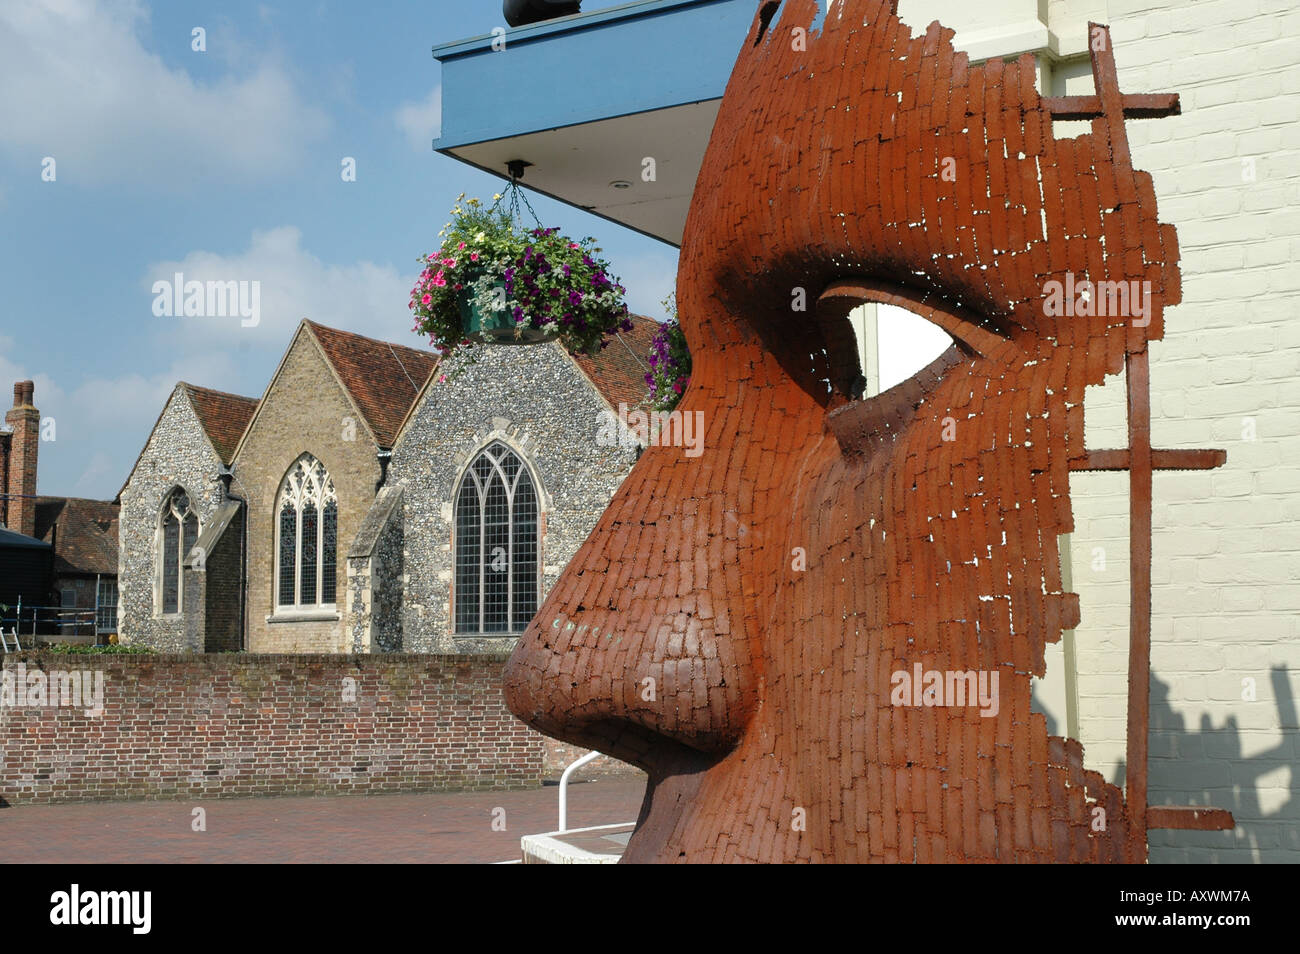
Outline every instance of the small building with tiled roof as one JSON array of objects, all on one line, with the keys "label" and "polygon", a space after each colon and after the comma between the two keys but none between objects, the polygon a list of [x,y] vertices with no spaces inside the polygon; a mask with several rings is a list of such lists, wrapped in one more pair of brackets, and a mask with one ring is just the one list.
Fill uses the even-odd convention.
[{"label": "small building with tiled roof", "polygon": [[557,342],[530,345],[486,344],[475,347],[473,359],[452,358],[303,320],[262,396],[257,400],[181,383],[174,392],[122,493],[122,638],[168,651],[345,652],[500,652],[510,648],[569,558],[582,543],[637,458],[635,438],[604,439],[621,408],[644,405],[648,354],[657,322],[633,316],[631,330],[614,337],[598,355],[571,355]]},{"label": "small building with tiled roof", "polygon": [[119,504],[111,501],[42,496],[36,498],[36,536],[52,546],[53,591],[64,618],[65,636],[90,636],[93,630],[96,635],[116,632],[117,582],[119,558]]},{"label": "small building with tiled roof", "polygon": [[116,630],[119,518],[118,502],[37,495],[37,471],[41,418],[35,404],[33,381],[20,381],[14,385],[14,407],[4,416],[8,428],[0,432],[0,541],[0,628],[10,632],[16,625],[24,638],[88,641]]},{"label": "small building with tiled roof", "polygon": [[61,576],[117,576],[119,545],[118,537],[119,507],[115,502],[75,498],[41,496],[37,498],[36,517],[36,536],[54,547],[54,570]]}]

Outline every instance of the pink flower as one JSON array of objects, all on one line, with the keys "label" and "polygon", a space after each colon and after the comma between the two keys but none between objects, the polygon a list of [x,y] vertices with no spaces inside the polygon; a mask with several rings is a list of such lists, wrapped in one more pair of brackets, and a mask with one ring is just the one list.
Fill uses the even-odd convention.
[{"label": "pink flower", "polygon": [[463,241],[458,244],[457,248],[462,250],[466,248],[466,244]]},{"label": "pink flower", "polygon": [[422,304],[429,305],[431,302],[431,294],[425,294],[422,299]]},{"label": "pink flower", "polygon": [[443,260],[443,265],[449,267],[454,267],[456,264],[456,260],[452,258],[448,258]]},{"label": "pink flower", "polygon": [[433,277],[432,282],[436,287],[445,287],[447,283],[441,271]]},{"label": "pink flower", "polygon": [[471,261],[477,261],[479,257],[478,253],[471,253],[470,258]]},{"label": "pink flower", "polygon": [[578,249],[579,247],[580,246],[576,243],[570,243],[569,248],[572,249]]}]

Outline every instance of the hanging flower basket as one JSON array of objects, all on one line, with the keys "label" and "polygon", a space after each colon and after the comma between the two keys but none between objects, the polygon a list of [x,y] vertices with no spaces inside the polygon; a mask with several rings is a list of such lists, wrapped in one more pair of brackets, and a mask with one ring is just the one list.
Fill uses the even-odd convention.
[{"label": "hanging flower basket", "polygon": [[492,275],[486,285],[488,302],[482,302],[475,292],[475,285],[488,274],[483,269],[471,269],[463,288],[456,292],[455,299],[465,340],[473,341],[492,341],[508,344],[533,344],[548,340],[556,336],[554,329],[534,327],[530,324],[519,324],[506,306],[505,281]]},{"label": "hanging flower basket", "polygon": [[[414,330],[429,337],[431,344],[445,355],[477,340],[527,345],[558,338],[572,352],[594,353],[604,347],[609,336],[632,327],[621,285],[612,276],[590,237],[575,242],[552,228],[520,229],[514,216],[498,204],[486,209],[478,199],[467,199],[462,195],[452,213],[453,218],[438,235],[444,240],[438,251],[419,259],[425,267],[412,291],[409,307],[415,316]],[[518,186],[511,184],[516,196],[511,207],[517,208]]]}]

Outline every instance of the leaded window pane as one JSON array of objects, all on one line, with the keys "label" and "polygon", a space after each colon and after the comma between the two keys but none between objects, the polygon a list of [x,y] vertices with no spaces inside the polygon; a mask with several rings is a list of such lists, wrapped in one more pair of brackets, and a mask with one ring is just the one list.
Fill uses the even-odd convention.
[{"label": "leaded window pane", "polygon": [[197,518],[193,513],[187,514],[183,522],[183,541],[180,555],[182,564],[197,541],[198,537],[198,522]]},{"label": "leaded window pane", "polygon": [[300,602],[305,603],[317,603],[318,559],[319,555],[318,544],[318,514],[315,505],[309,503],[303,509],[301,516]]},{"label": "leaded window pane", "polygon": [[179,612],[179,574],[180,522],[174,513],[169,509],[163,521],[162,588],[162,607],[165,614],[174,614]]},{"label": "leaded window pane", "polygon": [[163,614],[176,614],[183,610],[183,567],[185,558],[199,536],[200,526],[197,514],[192,511],[189,497],[184,489],[178,487],[172,490],[164,503],[160,517],[161,546],[157,558],[157,567],[161,608]]},{"label": "leaded window pane", "polygon": [[334,603],[336,599],[337,573],[336,566],[337,536],[337,504],[333,501],[329,501],[323,511],[321,567],[321,599],[323,603]]},{"label": "leaded window pane", "polygon": [[494,470],[489,481],[483,509],[484,542],[483,589],[484,633],[507,633],[509,626],[510,546],[510,510],[508,494],[500,473]]},{"label": "leaded window pane", "polygon": [[295,570],[296,556],[297,514],[291,502],[285,501],[282,506],[280,514],[279,586],[278,601],[279,605],[291,605],[295,604]]},{"label": "leaded window pane", "polygon": [[466,475],[457,498],[456,511],[456,586],[455,595],[456,633],[476,633],[481,631],[480,575],[481,537],[480,529],[481,515],[478,488],[472,476]]},{"label": "leaded window pane", "polygon": [[538,516],[536,494],[525,470],[516,487],[512,517],[513,550],[512,555],[512,607],[513,629],[520,632],[527,627],[537,609],[538,554],[537,549]]}]

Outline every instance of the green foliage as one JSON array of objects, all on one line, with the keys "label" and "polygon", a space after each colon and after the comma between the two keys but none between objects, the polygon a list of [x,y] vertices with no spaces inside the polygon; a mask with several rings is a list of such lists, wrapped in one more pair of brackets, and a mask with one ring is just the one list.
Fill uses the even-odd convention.
[{"label": "green foliage", "polygon": [[74,644],[70,643],[57,643],[49,646],[45,651],[55,654],[87,655],[110,654],[151,654],[154,650],[141,646],[129,646],[120,644],[102,645]]}]

